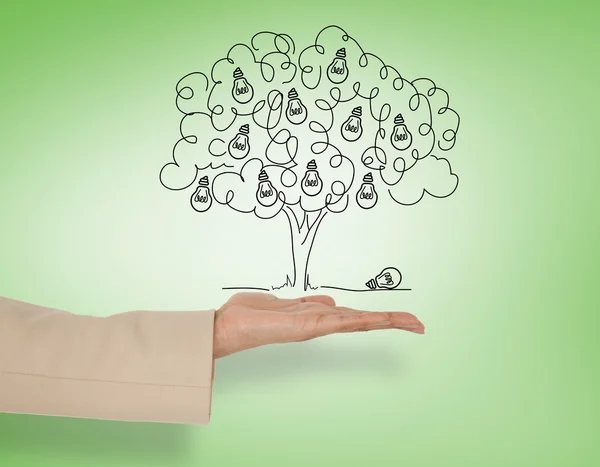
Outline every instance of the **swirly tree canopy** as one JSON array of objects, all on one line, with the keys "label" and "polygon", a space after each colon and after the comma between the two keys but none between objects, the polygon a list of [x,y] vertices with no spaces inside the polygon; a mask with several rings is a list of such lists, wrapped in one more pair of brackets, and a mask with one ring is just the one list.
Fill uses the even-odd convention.
[{"label": "swirly tree canopy", "polygon": [[259,32],[246,44],[234,44],[224,57],[215,63],[209,73],[195,72],[184,76],[177,85],[176,106],[184,115],[180,124],[181,138],[174,147],[173,160],[164,166],[160,174],[161,184],[172,190],[190,189],[191,206],[200,213],[222,205],[243,213],[252,213],[261,218],[271,218],[282,212],[288,216],[292,232],[311,242],[322,218],[329,212],[339,213],[353,206],[358,210],[377,207],[384,198],[398,205],[414,205],[427,196],[442,198],[451,195],[458,186],[458,177],[453,173],[448,159],[441,156],[454,147],[459,124],[458,114],[450,108],[448,94],[428,78],[408,79],[402,70],[386,64],[377,56],[362,49],[358,42],[339,27],[331,26],[320,31],[313,43],[301,49],[287,34]]}]

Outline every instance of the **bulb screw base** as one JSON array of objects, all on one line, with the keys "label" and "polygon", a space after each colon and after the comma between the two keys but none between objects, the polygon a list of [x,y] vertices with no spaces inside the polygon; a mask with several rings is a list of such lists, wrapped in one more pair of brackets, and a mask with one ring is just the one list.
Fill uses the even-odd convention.
[{"label": "bulb screw base", "polygon": [[247,124],[243,124],[239,129],[239,133],[244,135],[248,135],[249,133],[249,125]]},{"label": "bulb screw base", "polygon": [[204,187],[208,187],[209,185],[209,180],[207,176],[204,176],[200,178],[199,182],[199,186]]},{"label": "bulb screw base", "polygon": [[377,283],[375,279],[371,279],[366,283],[365,284],[369,289],[373,290],[377,288]]},{"label": "bulb screw base", "polygon": [[310,170],[315,170],[317,169],[317,165],[315,160],[314,159],[310,161],[309,162],[307,165],[307,169]]},{"label": "bulb screw base", "polygon": [[371,172],[368,172],[363,178],[363,182],[366,183],[373,183],[373,177]]},{"label": "bulb screw base", "polygon": [[258,180],[261,182],[269,180],[268,176],[265,170],[261,170],[260,174],[259,175]]},{"label": "bulb screw base", "polygon": [[298,94],[295,88],[292,88],[288,93],[288,98],[290,99],[294,99],[298,98]]},{"label": "bulb screw base", "polygon": [[362,107],[360,106],[355,108],[352,111],[352,116],[357,117],[361,117],[362,115]]},{"label": "bulb screw base", "polygon": [[401,113],[397,115],[394,120],[394,124],[399,125],[397,124],[402,124],[404,123],[404,119]]},{"label": "bulb screw base", "polygon": [[346,58],[346,52],[345,48],[340,48],[336,53],[336,57],[339,58]]},{"label": "bulb screw base", "polygon": [[239,67],[237,67],[234,71],[233,75],[234,79],[238,79],[243,77],[244,76],[243,73]]}]

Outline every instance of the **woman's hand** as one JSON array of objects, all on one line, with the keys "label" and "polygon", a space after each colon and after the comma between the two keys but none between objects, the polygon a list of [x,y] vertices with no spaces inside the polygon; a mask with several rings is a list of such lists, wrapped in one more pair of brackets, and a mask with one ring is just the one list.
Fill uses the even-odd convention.
[{"label": "woman's hand", "polygon": [[215,314],[214,347],[214,359],[220,358],[248,349],[268,344],[304,341],[334,333],[358,332],[379,329],[400,329],[420,334],[424,334],[424,326],[413,314],[402,312],[371,312],[336,306],[335,301],[329,296],[319,295],[294,299],[281,299],[266,293],[239,293],[232,296]]}]

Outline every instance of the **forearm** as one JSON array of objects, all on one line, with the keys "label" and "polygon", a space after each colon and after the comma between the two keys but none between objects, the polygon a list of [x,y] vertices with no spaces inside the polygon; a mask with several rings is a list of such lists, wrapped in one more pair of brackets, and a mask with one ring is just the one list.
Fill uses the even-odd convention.
[{"label": "forearm", "polygon": [[120,420],[205,424],[209,423],[212,389],[214,311],[183,312],[133,311],[105,317],[84,316],[0,298],[0,411],[20,413]]}]

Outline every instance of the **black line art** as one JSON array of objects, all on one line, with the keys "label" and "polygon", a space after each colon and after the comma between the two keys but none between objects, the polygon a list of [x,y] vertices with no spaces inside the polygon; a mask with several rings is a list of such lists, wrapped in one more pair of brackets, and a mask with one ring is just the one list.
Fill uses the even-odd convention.
[{"label": "black line art", "polygon": [[402,279],[402,275],[398,269],[393,267],[387,267],[380,272],[375,278],[369,280],[365,285],[370,289],[374,289],[378,288],[383,289],[394,289],[401,283]]},{"label": "black line art", "polygon": [[370,292],[410,291],[413,289],[407,288],[400,288],[398,287],[402,281],[402,275],[397,268],[391,266],[385,268],[377,275],[365,283],[366,288],[358,289],[329,286],[325,285],[319,287],[322,288],[340,290],[354,292]]},{"label": "black line art", "polygon": [[245,124],[240,127],[238,132],[234,138],[230,142],[228,146],[228,151],[232,158],[239,160],[244,159],[248,155],[250,151],[249,134],[249,124]]},{"label": "black line art", "polygon": [[353,142],[358,140],[362,136],[363,130],[361,117],[362,115],[362,107],[360,106],[353,109],[351,114],[346,121],[342,123],[341,130],[342,137],[349,142]]},{"label": "black line art", "polygon": [[370,171],[363,178],[363,182],[361,186],[356,195],[356,199],[357,203],[361,208],[366,209],[370,209],[376,205],[378,198],[377,193],[373,184],[373,177]]},{"label": "black line art", "polygon": [[264,169],[260,171],[258,178],[259,182],[259,186],[256,195],[258,202],[265,207],[269,207],[276,203],[278,197],[278,193],[269,180],[268,176]]},{"label": "black line art", "polygon": [[286,112],[286,115],[290,123],[297,125],[304,123],[308,116],[308,112],[307,109],[298,97],[298,94],[295,88],[292,88],[287,95],[289,100]]},{"label": "black line art", "polygon": [[323,182],[320,177],[318,172],[316,163],[313,158],[307,165],[307,169],[301,183],[301,186],[304,193],[309,196],[315,196],[319,194],[322,190],[323,186]]},{"label": "black line art", "polygon": [[343,83],[347,79],[349,74],[347,65],[345,57],[346,57],[346,52],[345,48],[340,48],[336,53],[335,57],[330,65],[327,70],[327,75],[329,79],[332,83],[339,84]]},{"label": "black line art", "polygon": [[223,287],[222,290],[252,290],[265,291],[269,291],[272,290],[267,288],[253,287]]},{"label": "black line art", "polygon": [[402,151],[408,149],[412,143],[412,135],[404,123],[404,118],[403,120],[402,114],[398,114],[394,120],[394,128],[391,135],[391,142],[394,147],[398,150]]},{"label": "black line art", "polygon": [[[351,292],[386,292],[405,291],[409,291],[413,290],[409,288],[398,288],[392,289],[380,288],[372,289],[368,288],[362,289],[356,289],[340,287],[323,285],[318,288],[324,289],[328,289],[344,291]],[[260,289],[263,290],[270,290],[268,289]]]},{"label": "black line art", "polygon": [[198,187],[192,196],[190,201],[193,208],[198,212],[205,212],[211,207],[212,203],[212,198],[210,194],[209,183],[207,176],[203,176],[199,181]]},{"label": "black line art", "polygon": [[321,288],[361,292],[411,291],[400,287],[403,277],[398,268],[390,266],[365,278],[364,288],[311,284],[309,261],[318,231],[324,220],[342,213],[360,216],[376,207],[414,206],[426,198],[447,198],[456,191],[459,181],[447,158],[440,156],[454,148],[460,123],[459,115],[449,106],[449,94],[428,78],[408,79],[376,55],[367,52],[342,28],[333,25],[323,28],[309,45],[300,49],[288,34],[265,31],[258,32],[246,43],[236,43],[214,64],[208,73],[191,72],[176,83],[176,107],[183,115],[179,127],[181,137],[174,146],[171,160],[160,169],[159,180],[164,187],[173,191],[189,190],[191,207],[198,213],[200,221],[212,210],[224,207],[262,219],[285,222],[289,230],[291,269],[276,286],[223,287],[227,289],[273,290],[289,287],[305,290]]},{"label": "black line art", "polygon": [[247,80],[244,76],[240,68],[239,67],[235,69],[233,74],[234,80],[232,91],[232,94],[234,98],[238,103],[243,104],[247,103],[253,98],[254,92],[253,87],[249,84]]}]

